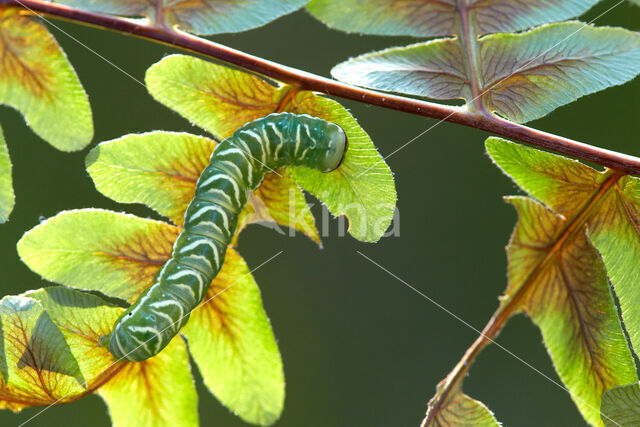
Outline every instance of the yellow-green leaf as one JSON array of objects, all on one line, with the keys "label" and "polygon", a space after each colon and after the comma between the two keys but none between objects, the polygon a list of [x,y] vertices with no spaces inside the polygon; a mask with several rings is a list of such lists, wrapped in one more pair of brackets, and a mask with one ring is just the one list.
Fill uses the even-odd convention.
[{"label": "yellow-green leaf", "polygon": [[182,338],[176,337],[161,353],[142,362],[124,364],[123,368],[107,383],[96,392],[104,399],[108,406],[113,427],[195,427],[199,426],[197,405],[198,398],[191,374],[187,348]]},{"label": "yellow-green leaf", "polygon": [[76,358],[72,352],[62,332],[55,324],[39,302],[32,298],[23,295],[4,297],[0,302],[0,407],[4,407],[17,411],[27,406],[47,405],[58,401],[63,402],[71,401],[86,393],[87,385]]},{"label": "yellow-green leaf", "polygon": [[[229,248],[223,269],[213,282],[208,294],[210,299],[194,310],[184,333],[188,336],[192,354],[201,369],[207,385],[223,403],[246,420],[260,424],[269,424],[276,420],[281,412],[284,398],[284,382],[280,357],[270,325],[262,307],[259,291],[244,261],[233,249]],[[106,211],[83,210],[64,212],[28,232],[19,243],[19,251],[27,265],[50,280],[72,287],[95,290],[109,296],[133,301],[143,291],[153,283],[153,277],[157,270],[170,257],[171,247],[180,229],[169,224]],[[111,330],[115,318],[108,318],[103,335]]]},{"label": "yellow-green leaf", "polygon": [[238,218],[238,226],[236,234],[236,239],[244,228],[253,223],[266,223],[287,225],[293,229],[304,233],[321,247],[321,240],[316,227],[314,218],[301,190],[286,170],[282,169],[267,175],[259,188],[252,194],[247,205]]},{"label": "yellow-green leaf", "polygon": [[145,219],[130,215],[95,209],[80,210],[63,212],[43,222],[25,234],[18,244],[18,251],[23,261],[34,271],[48,280],[75,288],[98,291],[108,296],[122,299],[133,302],[141,292],[152,284],[154,275],[170,256],[172,246],[179,233],[179,229],[167,223]]},{"label": "yellow-green leaf", "polygon": [[33,131],[56,148],[66,151],[72,151],[84,148],[93,138],[93,127],[91,111],[87,97],[72,67],[57,42],[40,21],[24,13],[21,8],[0,7],[0,102],[13,107],[22,113]]},{"label": "yellow-green leaf", "polygon": [[116,362],[106,348],[99,346],[98,339],[112,330],[113,323],[122,312],[122,308],[112,306],[96,296],[60,287],[51,287],[44,289],[30,291],[22,295],[6,297],[0,302],[0,317],[1,323],[0,338],[0,407],[18,411],[26,407],[69,403],[89,394],[110,380],[125,365]]},{"label": "yellow-green leaf", "polygon": [[[176,225],[182,225],[185,211],[194,194],[196,182],[209,160],[216,143],[209,139],[188,134],[163,132],[154,132],[146,134],[125,136],[116,140],[101,143],[90,152],[86,160],[87,168],[98,190],[107,196],[121,203],[143,203],[172,220]],[[250,202],[240,215],[236,238],[243,228],[252,223],[267,221],[272,221],[305,233],[314,241],[320,242],[313,218],[301,191],[284,170],[276,174],[269,174],[259,188],[252,195]]]},{"label": "yellow-green leaf", "polygon": [[[83,394],[94,390],[105,399],[114,426],[198,426],[197,397],[191,376],[186,346],[181,338],[175,339],[162,353],[142,363],[116,362],[107,349],[98,345],[99,338],[109,333],[123,309],[111,306],[98,297],[66,288],[52,287],[30,292],[24,295],[39,301],[64,337],[89,385]],[[65,401],[77,399],[79,394],[67,396]]]},{"label": "yellow-green leaf", "polygon": [[147,71],[145,81],[150,94],[158,101],[177,112],[191,122],[212,133],[216,138],[223,139],[229,137],[243,124],[274,112],[278,110],[280,94],[277,88],[265,81],[250,74],[211,63],[195,57],[180,55],[170,55],[150,67]]},{"label": "yellow-green leaf", "polygon": [[153,132],[145,134],[124,136],[115,140],[101,143],[90,151],[86,159],[87,169],[97,188],[104,195],[120,203],[143,203],[171,220],[176,224],[182,225],[186,208],[193,197],[196,181],[208,163],[216,142],[207,138],[184,133]]},{"label": "yellow-green leaf", "polygon": [[640,353],[640,266],[638,260],[640,260],[640,179],[634,177],[626,176],[617,180],[601,203],[598,211],[589,221],[587,226],[589,238],[602,255],[609,276],[620,302],[623,319],[636,353]]},{"label": "yellow-green leaf", "polygon": [[12,166],[2,130],[0,128],[0,223],[7,221],[15,203],[15,197],[13,189],[12,176]]},{"label": "yellow-green leaf", "polygon": [[259,289],[242,257],[232,249],[228,249],[223,269],[212,283],[204,302],[192,312],[189,322],[182,332],[188,339],[190,353],[197,364],[207,386],[222,403],[247,422],[260,425],[271,425],[279,418],[284,402],[284,376],[281,358],[271,326],[263,308]]},{"label": "yellow-green leaf", "polygon": [[307,91],[299,92],[288,86],[274,86],[255,76],[188,56],[174,55],[164,59],[150,68],[147,73],[146,80],[149,91],[157,100],[220,138],[227,137],[247,122],[275,112],[289,111],[301,114],[305,113],[331,121],[341,126],[348,136],[349,146],[343,163],[337,170],[328,174],[322,174],[309,170],[292,168],[291,173],[298,184],[324,202],[334,215],[346,215],[350,222],[349,232],[360,241],[376,241],[382,236],[390,224],[395,210],[396,194],[393,178],[390,170],[375,148],[369,137],[345,108],[336,102]]},{"label": "yellow-green leaf", "polygon": [[[524,310],[541,329],[547,347],[558,372],[587,421],[597,425],[601,423],[598,410],[602,393],[609,388],[637,381],[634,362],[626,342],[607,280],[607,271],[615,285],[610,266],[605,270],[602,259],[585,236],[585,227],[591,229],[601,222],[610,223],[612,218],[607,206],[619,199],[620,174],[612,172],[601,173],[570,160],[495,138],[487,140],[487,150],[497,164],[525,190],[557,212],[552,212],[530,198],[508,198],[518,209],[520,220],[509,245],[509,284],[503,304],[517,304],[511,309]],[[627,293],[620,294],[618,285],[616,289],[624,312],[631,310]],[[562,192],[576,199],[569,203],[561,197]],[[625,317],[625,322],[629,331],[631,325]],[[614,230],[620,225],[611,223]],[[611,235],[610,229],[602,235]]]},{"label": "yellow-green leaf", "polygon": [[575,160],[553,155],[543,155],[539,150],[529,149],[522,149],[521,145],[507,142],[498,138],[487,140],[487,150],[493,161],[524,190],[534,198],[542,202],[555,212],[561,215],[569,216],[579,210],[592,197],[594,192],[600,187],[602,179],[597,171]]},{"label": "yellow-green leaf", "polygon": [[291,173],[299,185],[325,203],[335,216],[344,215],[349,219],[349,233],[358,240],[369,242],[377,242],[390,226],[395,210],[397,195],[392,172],[373,145],[369,136],[358,124],[353,116],[340,104],[330,99],[316,95],[310,92],[300,92],[288,107],[292,112],[309,114],[340,125],[348,136],[348,149],[343,162],[339,168],[329,174],[323,174],[314,170],[303,168],[291,168]]},{"label": "yellow-green leaf", "polygon": [[617,387],[607,390],[602,397],[601,416],[606,427],[618,427],[635,426],[640,425],[640,385],[638,383]]},{"label": "yellow-green leaf", "polygon": [[99,345],[99,339],[110,332],[115,321],[122,312],[122,308],[113,306],[97,296],[63,287],[54,286],[28,292],[23,295],[38,301],[56,326],[60,330],[77,361],[81,372],[90,389],[94,389],[109,379],[116,372],[120,369],[122,364],[115,364],[115,359],[106,348]]},{"label": "yellow-green leaf", "polygon": [[[508,201],[517,208],[519,221],[509,244],[509,284],[502,303],[511,306],[512,312],[525,311],[540,328],[547,348],[558,373],[586,420],[592,425],[602,425],[599,411],[602,393],[609,388],[637,380],[634,362],[626,342],[600,257],[586,238],[583,227],[572,225],[573,217],[566,219],[546,209],[543,205],[528,197],[509,197]],[[447,396],[440,391],[444,381],[430,404],[427,416],[428,426],[451,425],[495,425],[495,421],[486,407],[463,394],[458,385]],[[503,157],[502,149],[494,139],[487,143],[490,153],[498,163]]]},{"label": "yellow-green leaf", "polygon": [[58,0],[59,3],[103,13],[138,17],[145,16],[158,26],[163,27],[175,27],[188,32],[206,35],[231,32],[238,32],[261,26],[283,15],[293,12],[305,4],[310,0],[194,0],[186,1],[164,0]]},{"label": "yellow-green leaf", "polygon": [[[622,316],[632,344],[637,353],[640,348],[640,299],[640,289],[638,282],[640,267],[637,261],[640,256],[640,179],[612,171],[600,172],[565,158],[495,138],[488,141],[487,146],[489,153],[503,170],[524,190],[566,218],[581,216],[581,221],[576,227],[586,227],[591,241],[601,254],[610,280],[620,301]],[[568,200],[574,198],[577,202]]]},{"label": "yellow-green leaf", "polygon": [[108,350],[98,345],[98,339],[110,331],[113,323],[123,310],[109,305],[96,296],[58,287],[50,287],[29,292],[22,295],[5,297],[0,303],[0,407],[18,411],[25,407],[67,403],[79,399],[102,385],[121,369],[122,364],[114,364],[114,360]]},{"label": "yellow-green leaf", "polygon": [[520,219],[509,246],[509,286],[506,295],[521,294],[519,308],[525,311],[540,328],[547,348],[560,377],[569,390],[576,404],[590,423],[599,424],[600,419],[598,410],[602,393],[610,388],[637,380],[634,363],[623,333],[601,259],[580,228],[576,234],[567,230],[567,221],[545,209],[542,205],[528,198],[515,197],[508,200],[517,207]]},{"label": "yellow-green leaf", "polygon": [[446,380],[438,386],[438,390],[435,396],[429,403],[429,407],[427,411],[427,415],[421,427],[458,426],[491,427],[496,427],[500,425],[492,413],[483,403],[473,399],[463,393],[461,389],[457,388],[450,395],[445,397],[440,394],[442,387]]}]

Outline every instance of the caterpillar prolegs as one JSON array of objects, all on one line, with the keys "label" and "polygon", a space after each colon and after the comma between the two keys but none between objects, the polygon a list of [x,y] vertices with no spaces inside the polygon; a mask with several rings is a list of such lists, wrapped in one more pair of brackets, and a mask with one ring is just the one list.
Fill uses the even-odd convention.
[{"label": "caterpillar prolegs", "polygon": [[189,314],[204,298],[210,284],[222,267],[227,247],[234,235],[239,215],[246,204],[252,191],[258,188],[267,173],[284,166],[303,166],[326,172],[336,169],[341,163],[345,153],[347,141],[345,133],[339,126],[311,116],[280,113],[260,118],[245,125],[235,132],[233,136],[221,142],[213,152],[209,163],[197,181],[195,195],[185,213],[184,228],[174,244],[171,256],[156,276],[154,285],[147,289],[130,308],[125,311],[115,323],[113,331],[103,339],[112,354],[119,360],[142,361],[159,353],[188,321]]}]

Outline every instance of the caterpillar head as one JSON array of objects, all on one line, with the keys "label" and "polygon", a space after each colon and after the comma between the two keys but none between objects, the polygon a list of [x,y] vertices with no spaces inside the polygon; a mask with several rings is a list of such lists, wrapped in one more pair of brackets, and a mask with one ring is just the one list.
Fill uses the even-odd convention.
[{"label": "caterpillar head", "polygon": [[347,137],[343,129],[339,126],[333,123],[328,123],[324,130],[325,132],[325,140],[328,142],[325,150],[319,159],[320,170],[324,172],[330,172],[338,168],[344,159],[347,148]]},{"label": "caterpillar head", "polygon": [[158,345],[158,330],[153,322],[151,324],[155,327],[142,327],[137,325],[140,321],[139,316],[134,316],[129,308],[116,323],[115,329],[102,340],[107,342],[108,349],[118,360],[139,362],[145,360],[154,354],[149,349]]},{"label": "caterpillar head", "polygon": [[[138,362],[143,361],[156,354],[166,346],[174,334],[168,336],[165,332],[169,330],[178,331],[188,316],[178,316],[175,322],[170,316],[159,314],[157,308],[164,305],[177,306],[178,302],[173,299],[162,294],[162,290],[158,287],[150,287],[142,294],[138,302],[125,311],[116,322],[112,332],[100,341],[107,342],[108,350],[119,360]],[[145,307],[142,303],[147,300],[153,301],[149,307]],[[155,295],[150,294],[155,289]]]}]

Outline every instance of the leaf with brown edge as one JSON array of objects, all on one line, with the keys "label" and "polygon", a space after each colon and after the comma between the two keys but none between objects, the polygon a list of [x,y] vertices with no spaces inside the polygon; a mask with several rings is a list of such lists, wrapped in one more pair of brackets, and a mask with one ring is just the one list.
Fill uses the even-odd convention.
[{"label": "leaf with brown edge", "polygon": [[4,297],[0,302],[0,373],[0,407],[4,407],[17,411],[28,406],[40,406],[60,402],[68,402],[76,399],[87,392],[87,384],[77,360],[63,334],[39,302],[32,298],[22,295]]},{"label": "leaf with brown edge", "polygon": [[242,257],[232,249],[228,249],[224,267],[212,283],[204,302],[191,313],[190,320],[181,333],[187,337],[190,353],[198,366],[207,387],[221,402],[245,421],[260,425],[271,425],[279,418],[284,402],[284,376],[281,358],[272,329],[263,307],[259,289]]},{"label": "leaf with brown edge", "polygon": [[145,80],[149,92],[157,101],[174,110],[191,122],[210,132],[218,138],[223,139],[233,135],[236,130],[246,123],[275,112],[283,95],[283,91],[262,79],[250,74],[211,63],[195,57],[175,54],[166,57],[147,69]]},{"label": "leaf with brown edge", "polygon": [[178,225],[182,225],[186,208],[193,197],[196,182],[203,170],[209,162],[209,158],[217,143],[213,140],[185,133],[151,132],[152,133],[127,135],[111,141],[102,142],[90,151],[86,158],[87,169],[98,191],[119,203],[140,203],[148,206]]},{"label": "leaf with brown edge", "polygon": [[[285,111],[316,116],[340,125],[347,134],[349,145],[344,161],[337,170],[327,174],[301,168],[291,168],[290,172],[298,185],[323,201],[334,215],[347,215],[350,223],[349,232],[356,238],[363,241],[372,242],[379,240],[391,223],[395,209],[396,193],[392,173],[375,148],[370,138],[347,110],[338,103],[308,91],[299,92],[290,86],[274,86],[255,76],[227,68],[196,58],[180,55],[173,55],[158,62],[147,71],[146,81],[149,91],[157,100],[215,135],[226,137],[250,120],[254,120],[272,113]],[[220,97],[220,87],[224,87],[227,93],[233,93],[234,102],[228,103],[229,96]],[[242,106],[233,106],[241,96]]]},{"label": "leaf with brown edge", "polygon": [[60,3],[97,12],[135,17],[142,16],[148,17],[155,25],[161,28],[171,28],[176,27],[184,31],[196,34],[206,35],[244,31],[264,25],[282,16],[294,12],[310,0],[190,0],[186,1],[164,0],[57,0]]},{"label": "leaf with brown edge", "polygon": [[[30,291],[22,295],[5,298],[0,305],[0,318],[2,322],[2,339],[0,343],[0,364],[1,378],[9,379],[0,385],[0,406],[17,411],[28,406],[40,406],[54,404],[62,404],[77,400],[101,386],[120,370],[123,364],[115,364],[112,356],[106,348],[99,346],[98,339],[111,331],[113,323],[122,312],[122,308],[112,306],[96,296],[60,287],[50,287],[45,289]],[[28,350],[22,350],[24,337],[30,335]],[[15,366],[15,360],[21,351],[20,360],[30,360],[21,367],[20,361]],[[72,372],[76,378],[72,381],[68,378]],[[51,368],[52,363],[59,367]]]},{"label": "leaf with brown edge", "polygon": [[448,397],[442,397],[441,392],[446,380],[438,385],[436,396],[429,403],[427,414],[420,427],[459,426],[495,427],[501,425],[495,418],[493,414],[483,403],[473,399],[463,393],[461,389],[457,388]]},{"label": "leaf with brown edge", "polygon": [[[640,179],[609,170],[600,172],[572,160],[495,138],[487,141],[487,148],[496,163],[524,190],[566,218],[571,218],[581,214],[579,227],[587,227],[588,237],[602,256],[610,280],[620,301],[622,316],[632,344],[637,353],[640,348],[640,299],[640,288],[637,284],[640,271],[637,261],[640,257],[640,186]],[[570,194],[578,200],[583,200],[582,204],[565,203],[562,193]],[[539,165],[553,166],[549,170]]]},{"label": "leaf with brown edge", "polygon": [[0,127],[0,223],[7,221],[15,203],[15,198],[12,179],[12,166],[2,130]]},{"label": "leaf with brown edge", "polygon": [[157,355],[142,362],[125,363],[120,371],[107,383],[96,391],[106,401],[113,427],[160,427],[164,426],[195,427],[199,425],[197,404],[198,398],[191,374],[188,354],[186,345],[181,337],[177,335],[164,350]]},{"label": "leaf with brown edge", "polygon": [[[516,206],[520,219],[509,244],[509,285],[502,302],[510,313],[524,310],[541,329],[545,343],[560,377],[587,421],[601,426],[599,411],[602,393],[609,388],[637,381],[635,364],[626,341],[609,287],[603,262],[598,253],[587,239],[585,231],[601,214],[602,207],[612,196],[620,175],[612,172],[600,173],[570,160],[495,138],[487,140],[487,150],[497,164],[521,186],[532,195],[552,207],[561,210],[562,216],[548,210],[541,204],[529,198],[517,197],[507,199]],[[569,186],[576,176],[574,185],[583,191],[582,203],[567,204],[554,191]],[[554,173],[546,176],[546,169]],[[575,170],[582,170],[583,174],[577,174]]]},{"label": "leaf with brown edge", "polygon": [[[3,378],[9,378],[9,384],[0,383],[0,405],[15,410],[28,406],[67,403],[96,390],[107,402],[114,426],[198,426],[197,397],[190,370],[186,346],[181,337],[176,337],[162,353],[142,363],[116,362],[107,349],[98,344],[100,337],[109,333],[123,309],[111,306],[96,296],[60,287],[53,287],[27,293],[17,297],[7,297],[0,302],[0,318],[2,322],[3,344],[5,359],[0,359],[0,370],[9,371],[7,376],[3,371]],[[74,366],[78,376],[87,382],[83,389],[59,372],[66,367],[68,371]],[[14,312],[18,313],[30,345],[27,353],[20,341],[20,331],[17,327]],[[38,367],[38,376],[32,373],[32,366]],[[17,364],[20,369],[15,372],[10,368]],[[39,344],[33,344],[34,337],[39,337]]]},{"label": "leaf with brown edge", "polygon": [[333,28],[349,32],[358,32],[366,34],[399,35],[422,37],[445,36],[459,34],[459,22],[461,13],[470,13],[470,19],[475,20],[478,34],[518,31],[545,23],[565,20],[583,14],[600,0],[466,0],[468,12],[459,5],[463,2],[456,0],[343,0],[337,8],[334,0],[313,0],[306,6],[310,13],[318,19]]},{"label": "leaf with brown edge", "polygon": [[[143,203],[172,220],[177,225],[182,225],[186,208],[194,196],[196,182],[208,163],[216,142],[206,138],[188,134],[164,132],[153,132],[139,135],[128,135],[112,141],[103,142],[90,151],[86,159],[87,169],[98,190],[105,195],[121,203]],[[261,186],[254,192],[250,202],[241,213],[236,238],[243,228],[252,223],[272,220],[281,225],[303,232],[316,242],[320,242],[313,218],[302,192],[284,170],[277,174],[269,174]]]},{"label": "leaf with brown edge", "polygon": [[[131,302],[152,283],[155,272],[170,256],[171,247],[180,229],[168,224],[107,211],[83,210],[64,212],[28,232],[19,243],[19,251],[24,260],[32,269],[50,279],[69,286],[95,290],[112,297],[126,299]],[[209,324],[210,330],[200,330],[205,322],[216,322],[210,314],[224,314],[224,326],[217,345],[222,345],[215,362],[225,365],[224,388],[219,381],[224,376],[217,370],[212,381],[214,392],[224,403],[245,418],[260,423],[278,416],[282,408],[283,392],[282,368],[274,336],[261,304],[259,291],[244,261],[230,248],[223,269],[214,282],[209,294],[217,297],[192,313],[189,329],[184,330],[193,345],[192,351],[204,372],[211,376],[208,365],[212,353],[199,354],[198,337],[205,333],[208,339],[215,339],[215,323]],[[126,404],[131,402],[132,392],[124,384],[128,375],[142,375],[139,384],[150,383],[149,388],[165,386],[153,383],[140,368],[129,367],[130,374],[121,373],[100,391],[110,406],[115,422],[122,425],[132,415]],[[144,414],[144,423],[169,423],[168,412],[153,403]],[[167,381],[175,381],[187,388],[183,373],[176,368]],[[190,398],[172,403],[186,408]],[[108,332],[114,320],[110,318],[104,327]],[[233,329],[234,339],[228,342],[228,334]],[[200,310],[205,318],[202,322],[198,322]],[[157,367],[158,372],[165,372],[168,367]],[[233,359],[227,359],[229,350],[233,352]],[[226,353],[222,352],[223,344],[227,345]],[[236,329],[235,324],[241,325],[241,330]],[[167,349],[157,357],[166,355]]]},{"label": "leaf with brown edge", "polygon": [[564,216],[571,216],[589,201],[602,184],[603,177],[595,170],[577,161],[554,155],[548,156],[543,154],[538,150],[526,149],[522,150],[519,144],[510,143],[505,140],[495,138],[487,141],[486,147],[489,155],[496,165],[514,180],[516,184],[522,188],[535,199],[541,201],[553,211]]},{"label": "leaf with brown edge", "polygon": [[634,361],[627,345],[608,284],[604,267],[598,253],[588,241],[583,230],[579,228],[573,233],[567,229],[567,221],[545,209],[542,205],[528,198],[509,198],[510,202],[516,206],[520,219],[509,246],[509,286],[506,292],[507,296],[517,293],[521,295],[518,308],[524,310],[541,329],[545,343],[560,377],[569,390],[576,404],[589,422],[599,425],[601,396],[607,389],[637,380]]},{"label": "leaf with brown edge", "polygon": [[114,323],[124,309],[117,307],[94,295],[59,286],[52,286],[43,289],[28,291],[23,295],[37,300],[41,304],[52,321],[61,332],[77,361],[83,376],[87,381],[88,388],[95,389],[113,375],[122,364],[115,364],[116,361],[106,348],[99,345],[99,339],[111,332]]},{"label": "leaf with brown edge", "polygon": [[[241,231],[249,225],[255,223],[266,223],[288,225],[294,230],[302,232],[320,246],[322,246],[314,218],[302,192],[287,170],[282,169],[267,175],[261,185],[251,196],[247,205],[239,216],[237,229],[233,244],[235,247]],[[278,228],[277,229],[283,234],[285,233]]]},{"label": "leaf with brown edge", "polygon": [[[116,362],[108,350],[98,344],[99,338],[109,333],[123,309],[111,306],[96,296],[60,287],[51,287],[29,292],[17,298],[32,302],[42,309],[56,328],[43,335],[50,347],[58,336],[62,336],[87,383],[87,388],[75,388],[69,392],[58,402],[52,399],[62,393],[55,389],[56,394],[40,397],[38,390],[28,390],[19,395],[14,388],[0,387],[0,402],[15,410],[22,397],[22,406],[70,402],[94,391],[103,397],[109,406],[109,412],[114,426],[160,426],[164,425],[198,426],[197,397],[191,374],[185,343],[180,337],[175,338],[162,353],[142,363]],[[16,334],[6,327],[4,304],[0,303],[0,311],[5,339],[8,333]],[[64,382],[56,378],[56,387],[62,389]],[[58,356],[52,359],[61,365],[64,359]],[[42,355],[48,352],[33,350],[34,355]]]},{"label": "leaf with brown edge", "polygon": [[48,280],[74,288],[97,291],[110,297],[119,298],[132,303],[143,290],[152,285],[154,275],[170,256],[172,247],[179,233],[179,228],[164,222],[145,219],[130,215],[95,209],[64,211],[43,222],[25,234],[18,243],[18,252],[25,264]]},{"label": "leaf with brown edge", "polygon": [[23,114],[28,124],[35,133],[55,147],[64,151],[74,151],[84,148],[93,138],[93,127],[91,111],[87,97],[72,67],[57,42],[40,21],[23,13],[21,8],[0,7],[0,102],[15,108]]},{"label": "leaf with brown edge", "polygon": [[640,256],[640,179],[625,175],[615,182],[610,191],[607,198],[603,200],[599,210],[590,220],[588,224],[588,237],[602,255],[609,277],[619,299],[623,319],[635,352],[640,354],[640,288],[639,284],[640,270],[638,263]]},{"label": "leaf with brown edge", "polygon": [[340,125],[348,136],[348,148],[343,161],[339,168],[328,174],[323,174],[318,171],[306,168],[291,168],[291,174],[300,186],[326,204],[333,215],[345,215],[349,220],[349,233],[358,240],[369,242],[377,242],[390,226],[395,211],[397,195],[392,172],[375,148],[369,136],[358,124],[353,116],[341,105],[335,101],[309,92],[299,92],[286,109],[299,114],[305,113]]}]

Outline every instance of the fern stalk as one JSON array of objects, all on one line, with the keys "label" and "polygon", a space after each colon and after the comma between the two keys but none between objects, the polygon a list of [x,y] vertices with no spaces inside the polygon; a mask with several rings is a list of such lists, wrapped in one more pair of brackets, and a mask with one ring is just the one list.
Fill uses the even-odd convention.
[{"label": "fern stalk", "polygon": [[370,90],[346,84],[254,56],[208,40],[175,30],[157,27],[149,23],[84,11],[66,6],[39,0],[0,0],[0,6],[20,7],[35,15],[51,17],[95,27],[104,28],[182,49],[227,63],[275,80],[290,84],[301,90],[314,91],[341,98],[467,126],[586,161],[629,174],[640,175],[640,158],[597,147],[498,118],[494,116],[453,106],[449,106]]}]

